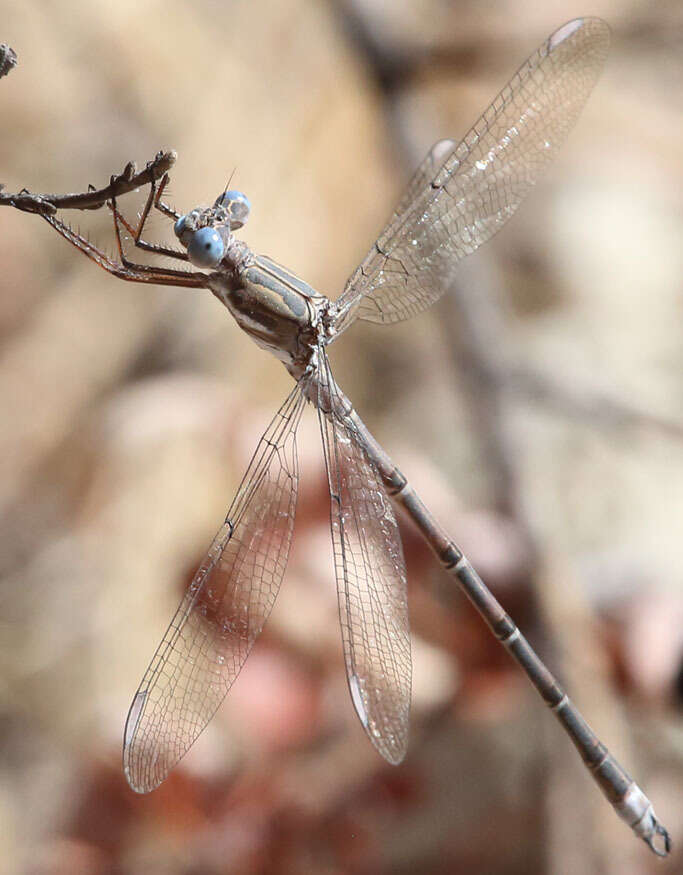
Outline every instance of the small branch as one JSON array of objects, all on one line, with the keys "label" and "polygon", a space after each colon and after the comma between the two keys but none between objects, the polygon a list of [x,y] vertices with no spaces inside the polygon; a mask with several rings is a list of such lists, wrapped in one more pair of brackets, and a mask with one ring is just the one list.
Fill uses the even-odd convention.
[{"label": "small branch", "polygon": [[157,180],[167,173],[174,164],[177,156],[174,150],[166,152],[160,151],[146,166],[144,170],[138,172],[134,162],[129,162],[120,175],[111,177],[110,184],[100,189],[92,189],[84,193],[60,195],[56,194],[33,194],[27,191],[23,191],[16,194],[6,194],[0,191],[0,206],[11,206],[23,211],[52,216],[59,209],[80,209],[84,210],[101,208],[106,202]]}]

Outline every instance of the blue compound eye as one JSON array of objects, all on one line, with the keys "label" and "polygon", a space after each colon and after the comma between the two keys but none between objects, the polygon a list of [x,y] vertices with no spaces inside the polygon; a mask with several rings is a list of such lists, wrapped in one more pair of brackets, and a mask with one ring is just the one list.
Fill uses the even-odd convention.
[{"label": "blue compound eye", "polygon": [[189,261],[194,265],[201,268],[211,268],[217,266],[223,257],[225,249],[224,243],[220,235],[214,228],[204,227],[194,232],[187,248]]},{"label": "blue compound eye", "polygon": [[188,244],[191,233],[186,227],[186,216],[182,216],[174,223],[174,232],[176,236],[184,245]]},{"label": "blue compound eye", "polygon": [[230,226],[231,230],[236,230],[242,227],[246,222],[249,216],[251,206],[249,200],[246,195],[236,190],[229,190],[219,195],[213,206],[221,206],[228,210],[230,215]]}]

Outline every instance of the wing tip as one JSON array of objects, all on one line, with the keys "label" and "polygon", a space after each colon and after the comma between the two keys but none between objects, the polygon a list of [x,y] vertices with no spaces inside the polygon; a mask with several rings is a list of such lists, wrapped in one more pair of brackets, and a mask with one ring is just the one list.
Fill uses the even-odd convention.
[{"label": "wing tip", "polygon": [[380,755],[392,765],[399,765],[405,757],[408,745],[408,719],[407,714],[401,719],[399,729],[395,726],[380,728],[376,719],[371,716],[372,710],[365,698],[363,691],[363,683],[355,673],[348,673],[347,679],[354,708],[364,730],[373,745]]},{"label": "wing tip", "polygon": [[123,751],[123,770],[128,784],[133,791],[138,794],[146,794],[156,789],[165,779],[167,772],[159,775],[158,771],[143,765],[135,754],[135,744],[133,739],[130,744],[125,744]]},{"label": "wing tip", "polygon": [[596,17],[581,17],[568,21],[551,34],[548,40],[548,51],[552,52],[576,34],[579,30],[583,29],[586,34],[590,34],[596,42],[605,44],[605,48],[609,45],[610,35],[610,29],[607,23],[603,19]]},{"label": "wing tip", "polygon": [[395,748],[389,748],[383,747],[380,751],[379,747],[378,750],[391,766],[399,766],[405,758],[407,751],[407,737],[399,741]]},{"label": "wing tip", "polygon": [[[128,713],[124,730],[123,753],[123,769],[127,782],[133,791],[140,794],[144,794],[153,790],[162,783],[164,776],[158,778],[156,769],[142,768],[142,758],[138,755],[137,732],[144,713],[148,695],[148,689],[139,689],[134,698]],[[155,766],[157,761],[156,756],[152,761]]]},{"label": "wing tip", "polygon": [[139,782],[132,774],[129,770],[124,768],[124,772],[128,785],[132,791],[139,795],[144,795],[152,791],[158,787],[161,782],[152,783],[148,784]]}]

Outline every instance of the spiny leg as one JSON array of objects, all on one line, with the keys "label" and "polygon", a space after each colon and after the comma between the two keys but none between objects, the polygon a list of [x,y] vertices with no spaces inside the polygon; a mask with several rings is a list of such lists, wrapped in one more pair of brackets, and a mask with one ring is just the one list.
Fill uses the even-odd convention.
[{"label": "spiny leg", "polygon": [[205,286],[206,276],[200,272],[175,270],[164,268],[158,268],[142,265],[136,265],[128,261],[117,262],[79,233],[54,216],[43,214],[43,218],[65,239],[86,255],[92,261],[114,276],[127,281],[200,288]]},{"label": "spiny leg", "polygon": [[[142,274],[188,277],[186,276],[197,277],[202,275],[191,271],[180,271],[136,263],[129,260],[126,255],[121,234],[121,227],[120,222],[124,223],[125,227],[130,228],[128,224],[123,218],[116,205],[116,199],[112,198],[108,205],[113,214],[115,234],[117,243],[117,247],[122,266],[128,270]],[[153,250],[159,254],[167,254],[158,250]],[[163,250],[163,247],[158,248]]]},{"label": "spiny leg", "polygon": [[161,201],[161,197],[170,180],[169,174],[165,173],[161,179],[160,182],[158,191],[154,199],[154,207],[167,217],[177,221],[182,215],[173,209],[163,201]]},{"label": "spiny leg", "polygon": [[[158,193],[155,181],[151,180],[149,194],[139,220],[137,228],[133,227],[116,207],[115,198],[110,199],[107,204],[113,213],[115,226],[119,223],[130,233],[135,246],[149,252],[187,262],[188,258],[187,253],[159,244],[150,243],[142,239],[142,234],[152,206],[159,208],[158,201],[169,179],[168,174],[164,174]],[[164,204],[165,210],[160,210],[168,216],[174,217],[175,213]],[[120,246],[122,261],[126,263],[125,256]],[[120,233],[117,228],[117,239]]]},{"label": "spiny leg", "polygon": [[[168,205],[161,201],[161,197],[171,179],[167,171],[160,180],[158,190],[156,184],[156,180],[152,179],[150,185],[150,192],[145,205],[135,237],[137,243],[141,238],[144,225],[147,219],[152,205],[168,218],[172,219],[175,223],[182,215],[174,210]],[[181,254],[187,259],[186,253]]]}]

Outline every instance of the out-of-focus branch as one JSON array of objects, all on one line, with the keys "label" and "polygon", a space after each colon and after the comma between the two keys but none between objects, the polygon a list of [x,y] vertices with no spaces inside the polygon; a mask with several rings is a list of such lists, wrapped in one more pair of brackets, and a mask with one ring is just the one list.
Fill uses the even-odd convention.
[{"label": "out-of-focus branch", "polygon": [[594,426],[617,429],[628,428],[659,432],[664,436],[678,440],[683,440],[683,422],[666,418],[658,413],[640,408],[629,401],[605,390],[586,385],[573,384],[558,377],[523,366],[510,367],[501,376],[510,392],[523,395],[527,400],[545,405],[566,416],[585,421]]}]

